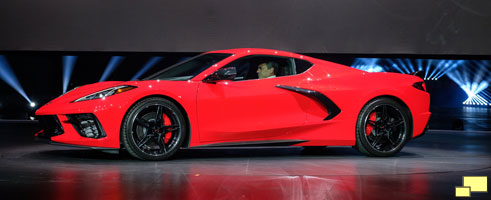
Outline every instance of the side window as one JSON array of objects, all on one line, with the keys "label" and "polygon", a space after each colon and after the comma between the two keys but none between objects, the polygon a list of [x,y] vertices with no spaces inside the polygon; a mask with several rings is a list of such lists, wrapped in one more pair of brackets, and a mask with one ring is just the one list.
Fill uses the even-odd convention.
[{"label": "side window", "polygon": [[258,55],[253,55],[244,57],[230,63],[223,67],[235,67],[237,72],[236,81],[269,78],[292,75],[294,74],[294,69],[292,60],[289,58],[276,56]]},{"label": "side window", "polygon": [[304,72],[308,70],[312,65],[310,62],[303,60],[299,59],[295,59],[296,74],[299,74]]}]

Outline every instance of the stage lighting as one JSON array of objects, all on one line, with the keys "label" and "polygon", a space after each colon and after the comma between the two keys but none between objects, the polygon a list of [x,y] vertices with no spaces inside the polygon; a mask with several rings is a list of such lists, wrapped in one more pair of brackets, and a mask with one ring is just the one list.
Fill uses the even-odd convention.
[{"label": "stage lighting", "polygon": [[75,61],[76,63],[77,56],[63,56],[63,93],[66,93],[70,79],[74,67]]},{"label": "stage lighting", "polygon": [[381,72],[385,71],[383,67],[379,65],[378,64],[379,58],[357,58],[351,67],[365,71],[370,72]]},{"label": "stage lighting", "polygon": [[104,72],[99,81],[100,82],[105,81],[110,75],[118,66],[124,59],[124,57],[120,56],[113,56],[106,67],[105,71]]},{"label": "stage lighting", "polygon": [[458,68],[447,73],[447,76],[453,81],[466,93],[468,97],[463,103],[465,105],[486,106],[489,106],[491,101],[491,97],[490,93],[486,89],[488,88],[491,77],[484,75],[489,73],[489,62],[481,61],[482,62],[473,61],[471,62],[466,62],[465,67]]},{"label": "stage lighting", "polygon": [[135,80],[137,79],[153,67],[161,60],[162,60],[162,57],[152,57],[143,67],[143,68],[138,71],[130,80]]},{"label": "stage lighting", "polygon": [[[462,65],[466,62],[463,60],[444,60],[422,59],[417,59],[413,60],[407,59],[377,59],[377,65],[382,67],[384,69],[393,69],[398,72],[402,73],[407,74],[417,71],[425,71],[424,80],[437,80],[448,72]],[[364,65],[373,66],[373,64],[368,64],[368,58],[364,58],[362,59],[358,59],[354,62],[353,66]]]},{"label": "stage lighting", "polygon": [[360,66],[356,66],[355,68],[369,72],[382,72],[384,71],[382,67],[378,65],[372,66],[362,65],[358,65]]},{"label": "stage lighting", "polygon": [[444,66],[444,68],[441,68],[434,76],[435,80],[437,80],[448,72],[453,70],[454,69],[458,67],[464,66],[466,63],[466,61],[462,60],[451,60],[453,61],[448,61]]},{"label": "stage lighting", "polygon": [[31,103],[31,101],[20,84],[16,76],[10,66],[6,58],[2,55],[0,55],[0,78],[4,81],[15,90],[30,103]]}]

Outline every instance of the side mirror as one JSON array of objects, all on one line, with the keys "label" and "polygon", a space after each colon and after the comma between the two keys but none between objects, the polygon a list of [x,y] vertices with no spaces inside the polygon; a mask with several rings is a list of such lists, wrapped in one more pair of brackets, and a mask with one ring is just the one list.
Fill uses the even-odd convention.
[{"label": "side mirror", "polygon": [[219,69],[204,79],[203,82],[212,83],[214,83],[218,81],[227,80],[234,80],[237,74],[236,68],[234,67],[226,67],[228,68],[223,68]]}]

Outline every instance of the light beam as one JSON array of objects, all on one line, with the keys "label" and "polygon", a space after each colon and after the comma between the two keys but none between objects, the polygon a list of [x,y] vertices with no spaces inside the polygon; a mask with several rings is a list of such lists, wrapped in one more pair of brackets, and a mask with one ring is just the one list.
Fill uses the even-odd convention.
[{"label": "light beam", "polygon": [[137,79],[153,67],[161,60],[164,59],[161,57],[153,57],[145,64],[143,68],[138,71],[130,80],[135,80]]},{"label": "light beam", "polygon": [[99,81],[100,82],[105,81],[118,66],[124,59],[124,57],[120,56],[113,56],[106,67],[106,68],[104,72]]},{"label": "light beam", "polygon": [[468,64],[463,67],[455,69],[446,73],[449,78],[453,81],[466,93],[468,97],[463,103],[464,105],[481,106],[491,106],[491,96],[488,91],[485,91],[488,87],[491,80],[489,68],[490,67],[489,62],[472,62],[472,64]]},{"label": "light beam", "polygon": [[383,72],[384,70],[384,68],[378,64],[378,63],[380,59],[376,58],[357,58],[351,67],[365,71],[370,72]]},{"label": "light beam", "polygon": [[0,78],[15,90],[31,104],[32,102],[28,96],[26,94],[24,90],[20,84],[15,74],[11,68],[6,58],[2,55],[0,55]]},{"label": "light beam", "polygon": [[74,67],[77,57],[78,56],[63,56],[63,93],[66,93],[68,86]]}]

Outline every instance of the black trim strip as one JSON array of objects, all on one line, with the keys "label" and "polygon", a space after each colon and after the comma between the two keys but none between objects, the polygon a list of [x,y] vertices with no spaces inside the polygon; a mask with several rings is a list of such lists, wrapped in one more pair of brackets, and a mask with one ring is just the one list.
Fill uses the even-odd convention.
[{"label": "black trim strip", "polygon": [[293,91],[306,96],[312,98],[322,104],[326,109],[328,113],[328,116],[323,120],[328,120],[332,119],[336,116],[341,112],[340,108],[331,100],[327,97],[321,93],[317,91],[294,87],[282,85],[277,85],[276,87],[288,90]]},{"label": "black trim strip", "polygon": [[259,146],[289,146],[300,143],[307,142],[307,140],[265,140],[263,141],[252,141],[232,142],[227,142],[217,143],[202,145],[191,147],[190,148],[211,147],[238,147]]}]

